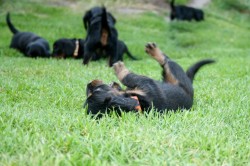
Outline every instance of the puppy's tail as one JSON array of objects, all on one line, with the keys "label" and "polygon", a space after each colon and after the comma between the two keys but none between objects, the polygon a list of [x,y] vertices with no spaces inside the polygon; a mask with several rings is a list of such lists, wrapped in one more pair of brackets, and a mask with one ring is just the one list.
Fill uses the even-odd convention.
[{"label": "puppy's tail", "polygon": [[173,11],[174,8],[175,0],[171,0],[170,5],[170,6]]},{"label": "puppy's tail", "polygon": [[132,55],[129,51],[128,49],[126,52],[126,53],[130,59],[131,58],[133,60],[139,60],[137,58]]},{"label": "puppy's tail", "polygon": [[132,55],[128,49],[128,48],[125,44],[124,42],[125,52],[128,56],[130,58],[133,60],[139,60],[137,58]]},{"label": "puppy's tail", "polygon": [[6,21],[9,28],[13,34],[16,34],[18,31],[11,22],[10,17],[10,13],[8,12],[6,16]]},{"label": "puppy's tail", "polygon": [[190,67],[188,69],[186,72],[187,76],[190,78],[191,82],[193,82],[195,75],[200,68],[204,65],[213,63],[216,61],[214,60],[210,59],[207,59],[199,61]]},{"label": "puppy's tail", "polygon": [[103,10],[102,15],[102,20],[101,18],[102,26],[102,31],[104,29],[108,31],[109,35],[110,33],[110,29],[108,23],[107,12],[105,7],[103,5],[102,12]]}]

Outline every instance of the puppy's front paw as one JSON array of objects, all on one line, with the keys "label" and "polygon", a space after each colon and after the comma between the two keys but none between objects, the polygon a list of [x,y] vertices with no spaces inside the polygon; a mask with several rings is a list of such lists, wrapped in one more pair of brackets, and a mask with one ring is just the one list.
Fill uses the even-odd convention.
[{"label": "puppy's front paw", "polygon": [[124,63],[120,61],[119,61],[115,63],[114,62],[113,67],[116,73],[120,73],[125,67]]},{"label": "puppy's front paw", "polygon": [[128,69],[126,68],[123,62],[119,61],[113,64],[113,66],[114,70],[116,75],[120,81],[129,73]]}]

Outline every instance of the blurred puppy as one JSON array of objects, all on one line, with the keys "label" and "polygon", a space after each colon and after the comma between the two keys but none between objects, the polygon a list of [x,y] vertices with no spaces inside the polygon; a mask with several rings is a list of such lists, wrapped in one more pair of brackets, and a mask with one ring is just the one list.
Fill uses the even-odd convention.
[{"label": "blurred puppy", "polygon": [[84,26],[87,31],[87,37],[85,42],[83,63],[88,64],[91,59],[97,55],[98,58],[104,57],[108,57],[109,59],[109,66],[112,66],[115,62],[123,60],[122,55],[123,57],[123,53],[127,53],[130,58],[135,60],[136,58],[132,56],[124,42],[118,40],[118,33],[115,27],[116,20],[115,19],[111,13],[107,12],[105,7],[95,7],[86,12],[83,18],[83,22]]},{"label": "blurred puppy", "polygon": [[179,109],[188,109],[192,108],[194,92],[192,84],[196,72],[205,64],[213,63],[215,61],[209,59],[200,61],[191,66],[186,73],[183,70],[179,65],[164,54],[161,51],[154,43],[148,43],[145,48],[146,52],[160,64],[163,70],[163,82],[156,81],[148,77],[135,74],[129,71],[121,61],[114,64],[115,73],[117,77],[127,88],[126,90],[122,90],[120,86],[116,83],[111,85],[104,84],[101,80],[94,80],[87,85],[86,94],[87,92],[87,98],[84,105],[87,109],[87,113],[93,115],[98,114],[98,117],[101,117],[103,113],[108,113],[113,110],[117,112],[119,115],[123,112],[136,111],[134,112],[148,111],[154,107],[156,111],[161,112],[171,110],[175,111]]},{"label": "blurred puppy", "polygon": [[84,50],[84,40],[82,39],[77,39],[73,38],[73,39],[62,38],[57,40],[53,43],[53,49],[52,56],[56,58],[65,58],[63,59],[69,58],[73,58],[78,59],[83,58]]},{"label": "blurred puppy", "polygon": [[186,20],[189,21],[193,20],[193,19],[197,21],[201,21],[204,20],[204,12],[202,10],[190,7],[185,6],[183,5],[175,6],[175,1],[173,0],[170,2],[171,11],[170,16],[171,21],[172,20],[176,19],[179,20],[184,20],[182,21]]},{"label": "blurred puppy", "polygon": [[50,50],[48,41],[47,41],[41,37],[36,35],[36,34],[29,32],[21,32],[17,30],[11,22],[9,13],[7,13],[6,20],[7,24],[9,28],[13,34],[12,40],[10,46],[10,48],[13,48],[18,50],[24,54],[25,56],[32,57],[50,57]]}]

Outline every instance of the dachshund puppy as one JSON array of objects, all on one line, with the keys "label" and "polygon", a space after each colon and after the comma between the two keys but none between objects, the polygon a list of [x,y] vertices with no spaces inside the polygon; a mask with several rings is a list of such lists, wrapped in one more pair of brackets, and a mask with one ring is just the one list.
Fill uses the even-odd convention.
[{"label": "dachshund puppy", "polygon": [[204,20],[204,12],[202,10],[190,7],[185,6],[183,5],[175,6],[174,2],[176,1],[172,0],[170,3],[171,10],[170,17],[171,20],[178,19],[176,20],[181,20],[185,21],[183,20],[189,21],[193,20],[193,19],[197,21],[201,21]]},{"label": "dachshund puppy", "polygon": [[36,34],[29,32],[21,32],[17,30],[11,22],[9,13],[7,13],[6,20],[7,24],[9,28],[13,34],[12,41],[11,40],[10,48],[13,48],[18,50],[26,56],[29,57],[50,57],[50,50],[48,41],[47,41],[41,37],[36,35]]},{"label": "dachshund puppy", "polygon": [[52,56],[58,58],[65,58],[63,59],[69,58],[73,58],[78,59],[83,58],[84,50],[84,40],[82,39],[77,39],[73,38],[73,39],[62,38],[57,40],[53,43],[53,49]]},{"label": "dachshund puppy", "polygon": [[[53,44],[53,48],[52,57],[59,58],[64,58],[62,59],[71,58],[77,59],[84,58],[84,46],[85,40],[81,39],[72,39],[63,38],[56,40]],[[132,59],[136,60],[136,58],[132,56],[127,47],[123,41],[118,40],[118,44],[120,49],[118,50],[118,54],[124,55],[123,54],[125,53]],[[93,55],[94,56],[90,59],[94,61],[98,60],[103,57],[107,57],[105,50],[99,49],[97,49]],[[122,57],[121,60],[123,59]]]},{"label": "dachshund puppy", "polygon": [[84,48],[84,53],[83,64],[87,65],[92,58],[97,54],[99,58],[100,57],[108,57],[109,59],[109,66],[111,67],[115,62],[123,60],[122,59],[122,57],[123,53],[127,53],[130,58],[135,60],[136,58],[131,55],[127,48],[127,47],[124,42],[118,40],[118,33],[115,27],[116,20],[115,19],[112,15],[111,13],[107,12],[105,7],[95,7],[90,10],[86,12],[83,18],[83,22],[84,26],[87,31],[87,35]]},{"label": "dachshund puppy", "polygon": [[123,90],[116,84],[109,85],[105,84],[100,80],[94,80],[87,85],[87,98],[83,106],[87,108],[87,113],[93,115],[98,114],[100,118],[104,113],[108,113],[113,110],[117,112],[119,115],[123,112],[135,111],[136,112],[149,111],[153,108],[160,113],[171,110],[175,111],[181,109],[188,109],[192,108],[194,92],[192,84],[194,77],[197,72],[203,65],[215,62],[214,60],[206,59],[198,62],[193,65],[185,72],[177,63],[173,61],[163,53],[161,51],[154,43],[148,43],[145,48],[146,52],[160,64],[163,70],[162,74],[163,78],[162,82],[157,81],[145,76],[138,75],[131,72],[126,68],[123,62],[118,62],[114,64],[115,73],[117,77],[128,89]]}]

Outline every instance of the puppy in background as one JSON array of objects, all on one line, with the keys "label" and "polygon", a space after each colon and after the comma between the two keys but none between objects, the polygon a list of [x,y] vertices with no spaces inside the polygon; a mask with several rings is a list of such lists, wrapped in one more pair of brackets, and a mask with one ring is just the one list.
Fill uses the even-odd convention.
[{"label": "puppy in background", "polygon": [[33,33],[29,32],[21,32],[15,28],[10,19],[10,15],[8,12],[6,16],[6,21],[9,28],[13,34],[12,41],[11,40],[10,48],[13,48],[18,50],[26,56],[29,57],[46,57],[46,58],[50,57],[50,50],[48,41],[37,35]]},{"label": "puppy in background", "polygon": [[190,7],[184,6],[185,5],[180,5],[176,6],[175,4],[175,0],[172,0],[170,3],[171,11],[170,15],[170,19],[172,20],[177,19],[175,20],[192,21],[190,20],[200,21],[204,20],[204,12],[202,10]]},{"label": "puppy in background", "polygon": [[83,18],[83,23],[87,33],[84,50],[83,64],[88,64],[90,60],[94,60],[94,57],[97,56],[96,60],[102,57],[108,57],[109,61],[109,66],[111,67],[115,62],[124,60],[123,59],[123,54],[126,53],[131,59],[136,60],[128,50],[128,49],[124,42],[120,40],[118,40],[118,33],[116,28],[115,27],[116,20],[115,19],[111,13],[107,12],[105,7],[95,7],[90,9],[90,10],[86,12]]},{"label": "puppy in background", "polygon": [[61,38],[57,40],[53,43],[53,48],[52,57],[59,58],[64,58],[62,59],[70,58],[79,59],[83,58],[84,50],[84,42],[86,42],[82,39],[77,39],[73,38],[71,39],[65,38]]}]

